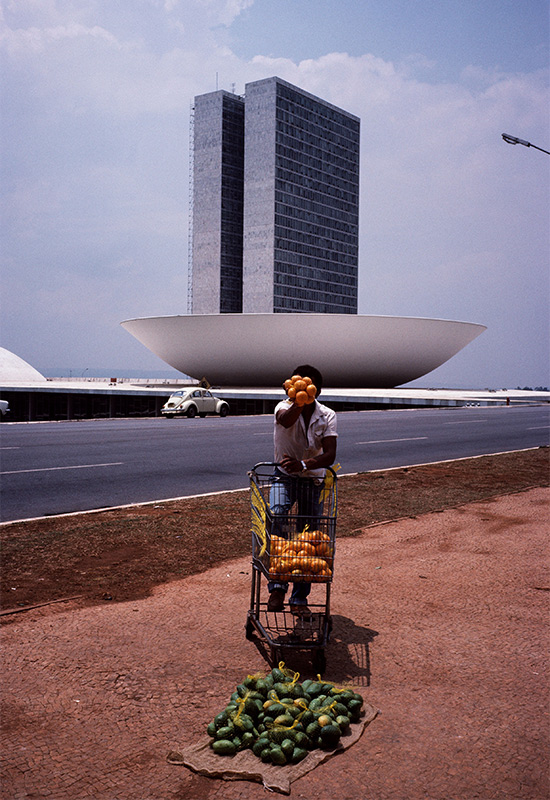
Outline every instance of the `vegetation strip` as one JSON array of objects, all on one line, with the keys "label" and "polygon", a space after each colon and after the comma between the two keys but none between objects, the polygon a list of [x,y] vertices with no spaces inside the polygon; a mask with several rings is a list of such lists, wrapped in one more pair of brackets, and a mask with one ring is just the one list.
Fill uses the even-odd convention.
[{"label": "vegetation strip", "polygon": [[[81,603],[92,604],[143,598],[157,585],[204,571],[225,561],[250,555],[251,549],[251,514],[248,492],[239,492],[198,497],[88,514],[44,518],[10,525],[0,529],[2,548],[2,594],[5,606],[18,607],[47,603],[82,594]],[[447,509],[497,496],[549,485],[549,448],[544,448],[387,471],[368,472],[342,477],[338,480],[339,506],[337,538],[359,535],[371,525]],[[7,616],[2,621],[7,624],[13,617]]]}]

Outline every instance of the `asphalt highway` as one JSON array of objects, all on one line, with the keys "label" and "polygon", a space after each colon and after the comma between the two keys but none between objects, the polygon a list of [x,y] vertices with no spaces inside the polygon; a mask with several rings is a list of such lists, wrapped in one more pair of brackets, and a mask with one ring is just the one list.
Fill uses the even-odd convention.
[{"label": "asphalt highway", "polygon": [[[162,418],[93,420],[77,422],[3,423],[0,428],[1,521],[8,521],[242,488],[248,486],[247,471],[258,461],[271,461],[273,418],[269,416],[216,417],[166,420]],[[350,412],[338,414],[338,461],[341,475],[543,446],[549,443],[550,407],[533,405],[514,407],[480,407]]]}]

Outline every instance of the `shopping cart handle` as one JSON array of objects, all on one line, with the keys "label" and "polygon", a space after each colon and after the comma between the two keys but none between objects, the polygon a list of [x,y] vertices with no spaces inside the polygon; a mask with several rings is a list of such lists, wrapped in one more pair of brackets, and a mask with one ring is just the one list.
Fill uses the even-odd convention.
[{"label": "shopping cart handle", "polygon": [[[269,467],[273,468],[278,467],[282,464],[279,462],[265,461],[263,462],[259,462],[252,467],[248,474],[250,475],[252,473],[257,472],[259,468],[265,467]],[[336,477],[336,472],[331,466],[323,468],[327,471],[331,473],[333,477]]]}]

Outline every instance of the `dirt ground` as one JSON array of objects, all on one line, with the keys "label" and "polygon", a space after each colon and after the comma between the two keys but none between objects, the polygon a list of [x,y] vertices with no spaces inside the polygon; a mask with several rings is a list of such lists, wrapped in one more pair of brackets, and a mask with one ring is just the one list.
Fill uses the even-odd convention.
[{"label": "dirt ground", "polygon": [[[548,626],[549,575],[548,570],[548,448],[340,479],[337,549],[332,596],[333,631],[327,649],[327,680],[355,686],[380,713],[352,747],[293,783],[291,795],[308,800],[542,800],[549,799]],[[267,794],[263,786],[246,781],[222,782],[167,763],[166,753],[194,743],[246,674],[268,669],[263,646],[243,636],[250,591],[249,507],[246,492],[3,526],[3,621],[2,800],[36,799],[65,800],[255,800]],[[288,665],[307,678],[312,666],[306,658],[292,655]]]}]

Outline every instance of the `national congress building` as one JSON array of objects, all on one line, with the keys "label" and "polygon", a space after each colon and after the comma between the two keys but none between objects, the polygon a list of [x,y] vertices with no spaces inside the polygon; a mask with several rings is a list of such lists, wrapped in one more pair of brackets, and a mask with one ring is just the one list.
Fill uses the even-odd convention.
[{"label": "national congress building", "polygon": [[248,83],[243,97],[222,90],[195,97],[193,118],[192,241],[187,314],[126,320],[121,324],[142,343],[170,365],[188,375],[221,386],[279,386],[295,364],[312,363],[322,371],[327,387],[392,387],[411,381],[439,366],[484,330],[484,326],[449,320],[358,315],[359,118],[276,77]]},{"label": "national congress building", "polygon": [[192,302],[192,314],[308,312],[357,314],[360,119],[353,115],[276,77],[246,84],[244,98],[222,90],[195,97],[193,147]]}]

